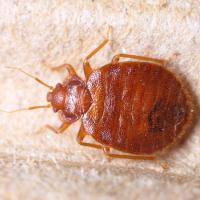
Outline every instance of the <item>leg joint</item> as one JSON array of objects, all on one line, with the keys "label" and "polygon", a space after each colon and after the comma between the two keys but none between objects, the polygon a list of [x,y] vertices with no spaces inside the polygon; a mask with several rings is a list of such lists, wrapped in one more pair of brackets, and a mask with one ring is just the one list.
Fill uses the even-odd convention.
[{"label": "leg joint", "polygon": [[115,55],[112,59],[111,63],[114,64],[118,63],[120,58],[120,54],[116,54],[118,55]]}]

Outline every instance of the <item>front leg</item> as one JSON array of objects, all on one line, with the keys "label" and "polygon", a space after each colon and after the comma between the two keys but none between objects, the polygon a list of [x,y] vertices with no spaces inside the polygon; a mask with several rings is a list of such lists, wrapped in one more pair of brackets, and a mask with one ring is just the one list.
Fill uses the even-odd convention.
[{"label": "front leg", "polygon": [[77,75],[75,70],[73,66],[69,64],[64,64],[51,68],[52,71],[57,71],[63,69],[63,68],[67,69],[68,72],[70,76],[75,75]]},{"label": "front leg", "polygon": [[45,126],[47,128],[54,132],[54,133],[59,134],[63,133],[69,126],[71,124],[68,124],[64,122],[63,122],[59,128],[56,128],[48,124]]},{"label": "front leg", "polygon": [[77,75],[75,70],[73,66],[71,64],[67,64],[67,63],[54,67],[50,67],[50,69],[49,66],[44,62],[43,61],[43,66],[46,67],[48,67],[48,69],[52,70],[53,71],[59,71],[63,69],[67,69],[68,72],[70,76],[75,75]]}]

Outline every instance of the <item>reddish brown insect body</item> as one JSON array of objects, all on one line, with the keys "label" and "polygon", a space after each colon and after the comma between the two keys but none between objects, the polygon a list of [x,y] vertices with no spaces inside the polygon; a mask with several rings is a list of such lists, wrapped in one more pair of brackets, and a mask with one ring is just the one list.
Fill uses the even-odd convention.
[{"label": "reddish brown insect body", "polygon": [[[47,101],[50,102],[55,112],[59,112],[63,123],[58,129],[48,126],[52,130],[57,133],[61,133],[71,124],[81,118],[82,122],[77,138],[79,144],[104,150],[107,156],[119,158],[140,159],[154,159],[156,153],[164,150],[176,142],[178,138],[181,138],[184,134],[191,121],[192,115],[192,107],[190,95],[183,87],[182,83],[169,71],[164,66],[164,60],[125,54],[117,54],[110,63],[96,70],[92,70],[88,60],[102,48],[109,40],[105,40],[94,50],[87,56],[84,62],[84,69],[86,81],[80,79],[71,65],[65,64],[59,67],[66,67],[69,72],[69,76],[62,84],[58,83],[55,88],[49,86],[33,76],[36,80],[51,89],[47,96]],[[87,143],[83,141],[86,135],[92,136],[99,144]],[[132,155],[113,154],[109,153],[111,148],[132,154]],[[142,62],[118,62],[121,57],[136,59]],[[45,106],[28,107],[28,109],[40,108]]]},{"label": "reddish brown insect body", "polygon": [[93,71],[86,82],[82,81],[75,75],[61,85],[59,83],[53,93],[48,93],[48,99],[52,104],[55,111],[61,110],[62,120],[67,123],[71,123],[82,117],[82,123],[85,132],[93,137],[97,141],[103,145],[125,152],[144,155],[151,154],[162,150],[174,142],[181,134],[185,124],[188,121],[190,110],[186,95],[179,81],[175,78],[173,74],[157,64],[141,62],[120,62],[116,64],[109,64],[99,69]]},{"label": "reddish brown insect body", "polygon": [[91,74],[87,83],[88,88],[92,95],[93,102],[83,118],[83,124],[86,132],[90,134],[99,142],[125,152],[137,154],[151,154],[161,150],[170,144],[180,136],[183,127],[188,118],[189,108],[185,94],[180,84],[170,72],[155,64],[138,62],[122,62],[114,65],[109,64]]}]

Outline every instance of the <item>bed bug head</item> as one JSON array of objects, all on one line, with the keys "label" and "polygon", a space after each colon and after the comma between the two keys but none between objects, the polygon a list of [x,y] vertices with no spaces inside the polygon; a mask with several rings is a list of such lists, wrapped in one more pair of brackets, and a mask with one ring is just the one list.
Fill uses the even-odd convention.
[{"label": "bed bug head", "polygon": [[84,81],[79,77],[75,74],[75,72],[68,69],[69,73],[69,77],[65,80],[63,84],[59,83],[58,83],[52,91],[47,93],[47,101],[51,103],[54,112],[60,112],[62,120],[68,123],[71,123],[79,119],[88,109],[91,103],[91,97],[89,92]]},{"label": "bed bug head", "polygon": [[66,67],[69,73],[69,77],[62,83],[63,84],[59,83],[54,87],[50,86],[38,78],[26,72],[19,68],[9,67],[8,68],[14,69],[19,71],[34,79],[41,84],[51,90],[47,94],[47,101],[51,103],[50,104],[38,106],[32,106],[25,108],[9,111],[7,111],[0,109],[0,111],[10,113],[27,110],[31,110],[41,108],[48,108],[52,107],[55,113],[59,111],[61,115],[62,119],[66,122],[71,123],[79,119],[88,109],[91,104],[91,98],[90,93],[87,88],[85,83],[81,78],[77,76],[72,66],[68,65],[66,65]]},{"label": "bed bug head", "polygon": [[48,92],[47,95],[47,101],[50,102],[53,108],[54,112],[57,112],[59,110],[65,109],[64,108],[66,93],[66,90],[64,86],[63,88],[63,85],[59,83],[58,83],[55,88],[54,88],[52,92]]}]

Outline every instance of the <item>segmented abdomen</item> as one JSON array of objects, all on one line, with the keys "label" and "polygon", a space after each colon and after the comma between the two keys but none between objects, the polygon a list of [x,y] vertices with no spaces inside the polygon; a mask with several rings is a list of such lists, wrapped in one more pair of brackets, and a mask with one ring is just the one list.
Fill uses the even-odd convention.
[{"label": "segmented abdomen", "polygon": [[172,143],[181,133],[183,126],[188,119],[188,106],[186,96],[179,81],[175,78],[173,74],[162,67],[151,63],[131,62],[125,62],[114,65],[107,65],[98,70],[92,72],[87,83],[88,88],[91,93],[93,100],[93,102],[90,108],[83,118],[83,124],[87,133],[92,135],[97,141],[101,143],[122,151],[137,154],[151,154],[162,149]]}]

